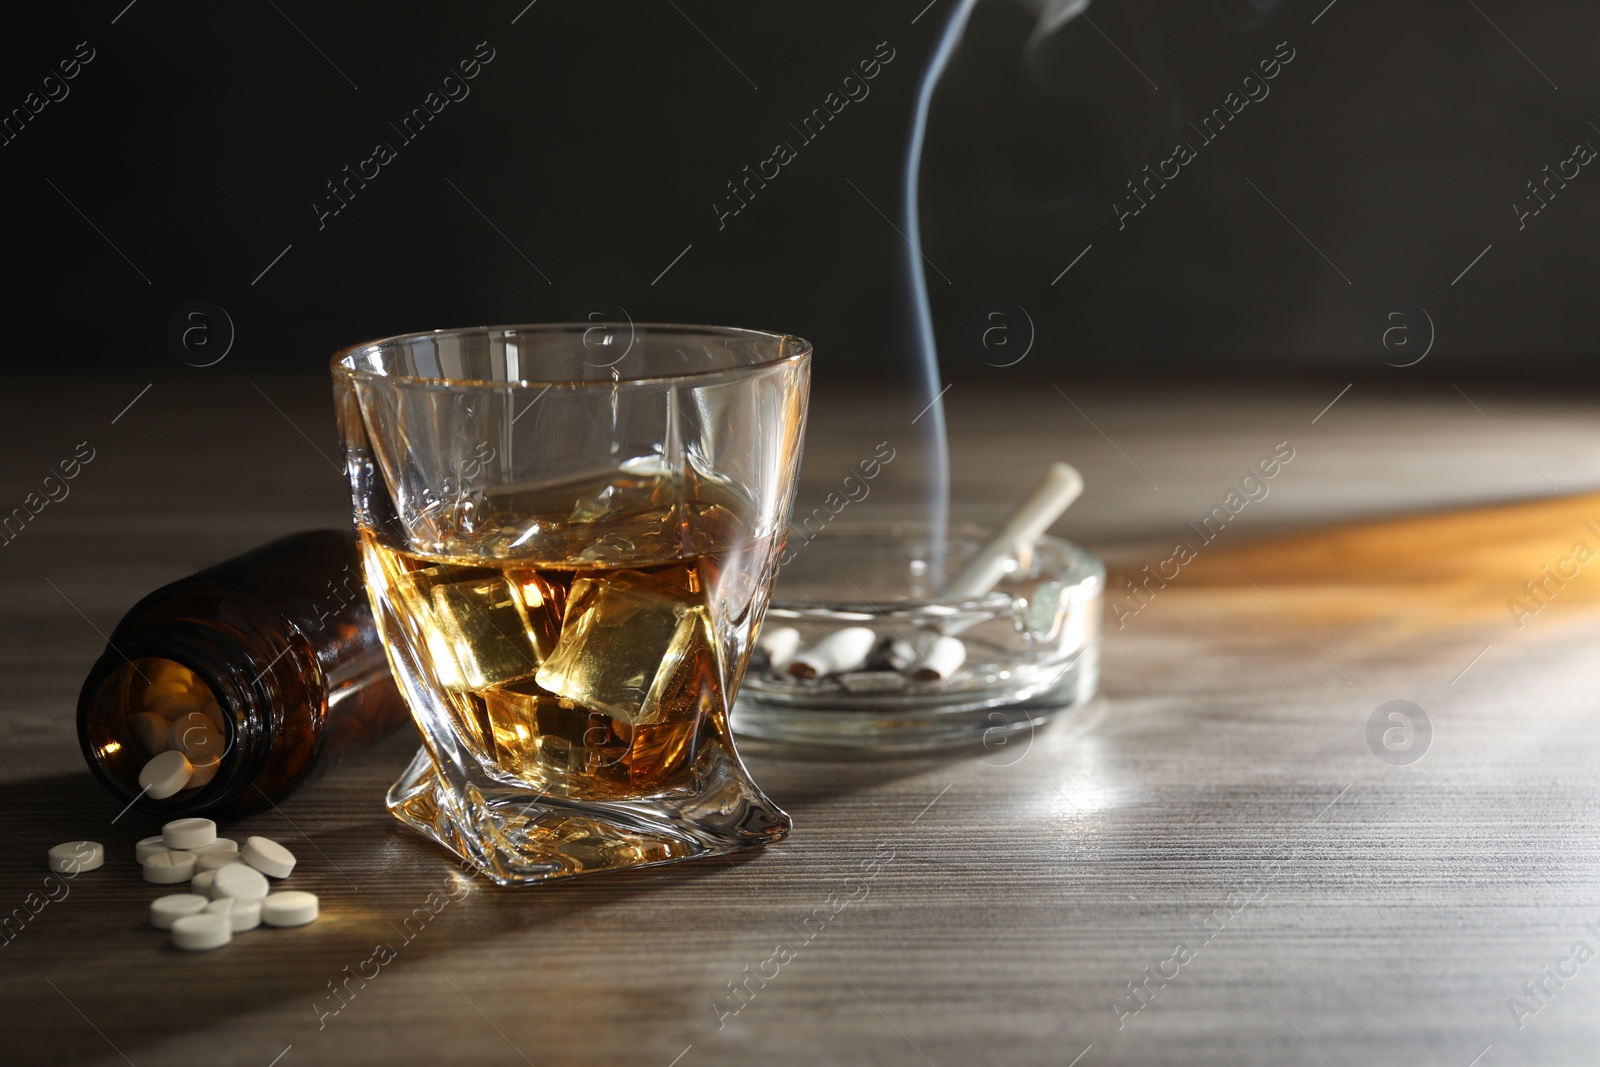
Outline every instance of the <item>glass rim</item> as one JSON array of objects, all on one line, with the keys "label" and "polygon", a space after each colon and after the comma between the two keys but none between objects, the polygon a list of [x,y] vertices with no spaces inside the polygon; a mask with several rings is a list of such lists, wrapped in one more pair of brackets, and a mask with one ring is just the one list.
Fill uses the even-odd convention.
[{"label": "glass rim", "polygon": [[795,350],[779,357],[743,365],[667,374],[619,374],[616,379],[528,378],[505,381],[401,374],[386,374],[350,365],[358,354],[379,348],[439,337],[480,335],[489,336],[502,331],[555,334],[593,329],[600,324],[572,322],[518,323],[404,332],[357,343],[338,349],[329,362],[333,373],[353,379],[456,388],[492,388],[497,389],[553,387],[609,389],[619,385],[660,384],[744,377],[750,373],[809,360],[814,350],[810,342],[794,334],[748,328],[694,324],[629,321],[630,329],[671,331],[715,337],[763,339],[793,346]]}]

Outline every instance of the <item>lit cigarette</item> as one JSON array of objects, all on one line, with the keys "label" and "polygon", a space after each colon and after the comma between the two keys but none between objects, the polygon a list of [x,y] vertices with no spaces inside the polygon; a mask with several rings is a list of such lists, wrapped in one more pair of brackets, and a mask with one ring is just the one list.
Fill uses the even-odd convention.
[{"label": "lit cigarette", "polygon": [[792,627],[780,627],[770,630],[764,630],[757,641],[757,645],[767,656],[772,669],[781,671],[787,667],[799,649],[801,642],[799,631]]},{"label": "lit cigarette", "polygon": [[930,632],[919,635],[911,641],[897,639],[890,645],[889,660],[895,668],[915,681],[936,681],[949,679],[959,670],[967,655],[966,647],[959,638]]},{"label": "lit cigarette", "polygon": [[1063,461],[1051,465],[1045,477],[965,566],[940,592],[943,598],[970,598],[983,596],[993,589],[1005,575],[1008,563],[1026,551],[1083,491],[1083,479],[1075,468]]},{"label": "lit cigarette", "polygon": [[797,652],[787,665],[787,672],[794,677],[807,679],[853,671],[864,665],[876,642],[876,634],[867,627],[855,626],[840,629],[827,634],[814,644]]}]

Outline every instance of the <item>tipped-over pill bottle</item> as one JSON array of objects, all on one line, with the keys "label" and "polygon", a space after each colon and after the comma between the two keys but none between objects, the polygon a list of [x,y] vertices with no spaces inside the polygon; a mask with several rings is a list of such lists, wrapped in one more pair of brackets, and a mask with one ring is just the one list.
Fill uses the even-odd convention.
[{"label": "tipped-over pill bottle", "polygon": [[135,604],[109,636],[107,648],[85,679],[78,703],[79,740],[93,773],[115,794],[142,809],[167,817],[225,807],[255,808],[279,800],[348,753],[411,721],[392,678],[363,584],[358,549],[351,534],[327,530],[293,534],[158,589]]}]

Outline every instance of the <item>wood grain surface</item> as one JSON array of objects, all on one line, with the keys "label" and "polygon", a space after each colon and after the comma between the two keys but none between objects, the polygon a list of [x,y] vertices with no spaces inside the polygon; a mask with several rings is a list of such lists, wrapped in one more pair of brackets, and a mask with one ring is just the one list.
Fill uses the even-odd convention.
[{"label": "wood grain surface", "polygon": [[[398,736],[271,811],[222,827],[227,835],[268,834],[301,856],[290,885],[322,896],[323,920],[299,930],[256,930],[214,954],[179,954],[149,924],[132,843],[156,828],[100,791],[83,766],[71,720],[78,684],[119,614],[148,589],[285,532],[348,522],[326,385],[319,378],[235,379],[194,374],[75,387],[6,386],[0,513],[14,507],[85,440],[95,456],[0,552],[0,803],[7,847],[0,857],[0,916],[22,909],[20,930],[0,943],[0,1060],[6,1063],[271,1064],[939,1065],[1297,1064],[1470,1066],[1595,1063],[1600,1020],[1600,860],[1596,850],[1600,561],[1563,564],[1580,541],[1599,552],[1600,423],[1586,398],[1520,398],[1429,386],[1405,393],[1333,386],[1281,391],[952,391],[948,396],[956,516],[992,520],[1056,457],[1082,468],[1089,492],[1056,529],[1099,550],[1122,576],[1140,580],[1188,542],[1194,554],[1165,585],[1150,585],[1107,622],[1102,697],[1028,737],[914,758],[803,759],[768,746],[741,745],[754,776],[795,819],[794,834],[763,852],[517,890],[470,880],[384,813],[380,797],[416,746]],[[897,453],[852,519],[917,513],[921,423],[900,397],[819,395],[808,441],[801,507],[813,506],[880,441]],[[1432,725],[1424,756],[1405,765],[1384,762],[1369,744],[1369,720],[1389,700],[1413,701]],[[109,862],[40,907],[49,845],[83,837],[105,843]],[[1193,526],[1282,441],[1295,453],[1209,542]],[[1577,575],[1528,595],[1549,567]]]}]

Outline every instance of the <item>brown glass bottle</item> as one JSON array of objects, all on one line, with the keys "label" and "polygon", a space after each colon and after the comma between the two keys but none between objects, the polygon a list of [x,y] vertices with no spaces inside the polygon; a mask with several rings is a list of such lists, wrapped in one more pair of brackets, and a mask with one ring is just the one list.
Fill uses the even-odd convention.
[{"label": "brown glass bottle", "polygon": [[[135,604],[110,635],[107,649],[89,671],[78,701],[78,737],[92,771],[112,792],[144,810],[168,817],[223,808],[247,808],[277,801],[336,762],[341,755],[372,742],[411,720],[389,671],[362,581],[359,554],[352,534],[325,530],[293,534],[158,589]],[[138,774],[161,746],[192,748],[211,729],[221,744],[220,760],[196,756],[198,785],[159,800],[142,792]],[[180,720],[197,725],[172,732],[169,723]]]}]

